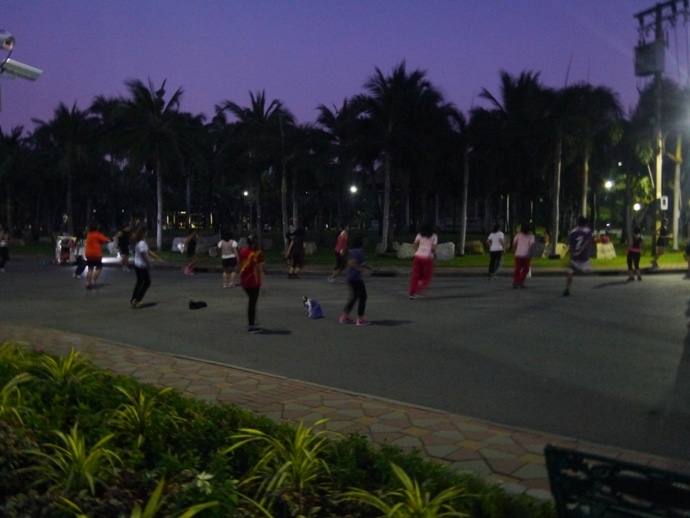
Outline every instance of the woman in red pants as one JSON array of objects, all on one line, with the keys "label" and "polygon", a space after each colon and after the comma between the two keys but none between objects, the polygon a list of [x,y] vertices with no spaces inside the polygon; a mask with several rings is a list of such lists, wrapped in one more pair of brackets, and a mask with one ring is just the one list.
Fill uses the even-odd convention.
[{"label": "woman in red pants", "polygon": [[415,252],[413,260],[413,265],[412,276],[409,291],[410,299],[416,299],[421,298],[421,294],[426,288],[431,280],[433,274],[435,255],[438,242],[438,238],[434,231],[431,223],[426,222],[421,225],[420,231],[417,235],[414,242]]}]

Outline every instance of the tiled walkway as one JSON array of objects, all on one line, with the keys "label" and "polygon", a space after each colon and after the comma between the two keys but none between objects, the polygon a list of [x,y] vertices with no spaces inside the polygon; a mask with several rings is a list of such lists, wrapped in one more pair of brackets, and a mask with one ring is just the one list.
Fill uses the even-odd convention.
[{"label": "tiled walkway", "polygon": [[327,387],[172,355],[151,352],[134,347],[59,331],[0,324],[0,341],[24,342],[29,348],[39,348],[51,354],[67,354],[72,347],[91,358],[96,365],[122,375],[132,376],[143,382],[174,387],[184,394],[212,402],[232,403],[279,421],[303,421],[308,425],[327,417],[327,429],[343,433],[358,432],[369,437],[376,443],[388,442],[406,448],[419,450],[424,456],[448,465],[459,471],[470,471],[502,485],[510,492],[525,493],[541,499],[549,499],[550,495],[542,451],[544,446],[550,443],[676,471],[690,472],[690,464],[526,430],[513,429],[484,421],[368,396],[333,390]]}]

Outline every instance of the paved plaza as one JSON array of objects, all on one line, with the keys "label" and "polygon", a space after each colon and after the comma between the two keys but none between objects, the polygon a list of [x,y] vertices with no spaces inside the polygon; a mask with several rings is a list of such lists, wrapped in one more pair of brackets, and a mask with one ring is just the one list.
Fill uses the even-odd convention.
[{"label": "paved plaza", "polygon": [[[536,271],[525,290],[513,290],[508,276],[490,282],[479,272],[436,276],[424,300],[408,300],[406,277],[369,277],[368,328],[338,324],[337,318],[348,293],[346,284],[329,285],[325,272],[307,272],[298,280],[288,280],[280,265],[269,267],[267,292],[260,297],[258,317],[265,333],[253,336],[246,332],[246,297],[240,289],[223,289],[219,272],[185,276],[177,269],[156,267],[144,309],[132,310],[128,305],[135,274],[106,267],[99,290],[86,291],[83,281],[71,278],[72,268],[50,266],[29,260],[10,263],[7,273],[0,275],[0,339],[25,337],[30,343],[62,351],[73,345],[97,357],[100,364],[154,382],[170,384],[194,395],[237,403],[281,419],[330,417],[333,428],[348,431],[362,425],[373,439],[418,448],[431,457],[532,492],[547,490],[541,448],[548,441],[676,469],[690,470],[690,358],[687,327],[690,284],[679,272],[648,274],[642,282],[626,283],[625,275],[597,275],[575,279],[571,297],[562,297],[564,277]],[[306,295],[318,299],[325,311],[326,319],[309,321],[303,314],[301,299]],[[221,369],[225,378],[203,388],[208,369]],[[187,307],[190,299],[207,301],[208,307],[193,312]]]}]

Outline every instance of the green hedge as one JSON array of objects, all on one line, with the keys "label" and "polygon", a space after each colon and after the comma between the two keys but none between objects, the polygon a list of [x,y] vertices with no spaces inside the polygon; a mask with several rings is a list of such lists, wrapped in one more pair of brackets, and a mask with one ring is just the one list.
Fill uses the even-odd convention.
[{"label": "green hedge", "polygon": [[460,475],[447,468],[390,445],[376,447],[361,435],[343,436],[326,431],[320,422],[312,428],[280,424],[232,405],[211,404],[182,396],[171,389],[147,385],[97,369],[76,351],[62,358],[35,352],[6,342],[0,349],[0,517],[138,516],[143,517],[200,516],[207,517],[294,516],[353,517],[393,516],[554,517],[553,505],[521,495],[511,495],[473,475]]}]

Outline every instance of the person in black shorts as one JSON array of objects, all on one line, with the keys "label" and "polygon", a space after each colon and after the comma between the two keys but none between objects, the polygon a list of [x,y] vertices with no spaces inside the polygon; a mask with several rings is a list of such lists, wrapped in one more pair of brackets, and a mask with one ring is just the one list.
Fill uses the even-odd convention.
[{"label": "person in black shorts", "polygon": [[651,262],[653,271],[659,268],[658,264],[658,260],[664,253],[670,237],[670,233],[668,229],[668,219],[664,218],[661,222],[656,243],[656,252]]},{"label": "person in black shorts", "polygon": [[131,225],[127,222],[116,235],[116,240],[117,248],[121,258],[121,262],[123,271],[129,271],[129,258],[131,242]]},{"label": "person in black shorts", "polygon": [[305,232],[303,227],[298,227],[295,231],[292,239],[287,250],[286,255],[289,259],[291,261],[288,274],[288,279],[299,279],[298,275],[300,271],[304,266],[305,246]]}]

